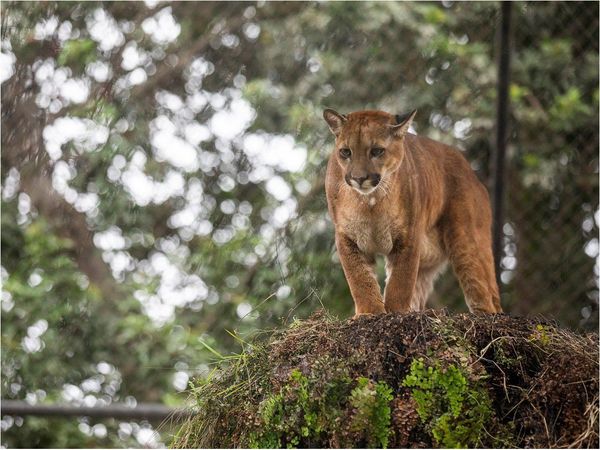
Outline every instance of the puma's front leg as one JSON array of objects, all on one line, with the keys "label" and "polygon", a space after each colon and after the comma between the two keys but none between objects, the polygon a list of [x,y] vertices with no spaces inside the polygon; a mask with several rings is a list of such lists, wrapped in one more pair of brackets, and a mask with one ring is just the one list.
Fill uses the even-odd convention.
[{"label": "puma's front leg", "polygon": [[413,240],[409,245],[401,246],[398,242],[394,246],[391,253],[387,256],[386,267],[387,276],[384,294],[385,302],[385,307],[387,312],[406,312],[412,310],[420,310],[422,306],[410,304],[413,298],[418,273],[419,263],[419,256],[420,247],[419,243]]},{"label": "puma's front leg", "polygon": [[375,261],[374,256],[363,253],[351,239],[344,235],[336,233],[336,245],[342,266],[354,300],[355,306],[355,317],[362,314],[376,314],[385,313],[385,309],[379,285],[374,270],[374,265]]}]

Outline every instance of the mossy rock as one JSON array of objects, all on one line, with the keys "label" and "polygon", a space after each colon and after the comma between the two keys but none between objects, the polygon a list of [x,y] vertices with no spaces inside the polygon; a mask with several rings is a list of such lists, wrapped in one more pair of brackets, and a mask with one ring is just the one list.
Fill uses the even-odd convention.
[{"label": "mossy rock", "polygon": [[242,353],[224,359],[207,379],[194,380],[192,390],[198,412],[178,432],[172,444],[173,448],[271,448],[438,447],[449,448],[472,447],[577,447],[598,448],[598,334],[579,335],[562,329],[550,322],[498,315],[450,314],[444,311],[428,311],[421,313],[389,314],[339,322],[321,312],[307,320],[296,322],[286,329],[244,345]]}]

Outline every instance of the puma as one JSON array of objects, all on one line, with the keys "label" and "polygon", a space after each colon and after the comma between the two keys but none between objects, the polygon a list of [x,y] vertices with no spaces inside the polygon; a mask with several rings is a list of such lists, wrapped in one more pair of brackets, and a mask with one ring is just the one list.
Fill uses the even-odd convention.
[{"label": "puma", "polygon": [[[501,308],[491,246],[491,210],[487,190],[478,180],[467,161],[458,150],[433,140],[407,133],[417,111],[402,117],[379,111],[358,111],[346,115],[327,108],[322,114],[335,138],[335,148],[328,162],[325,184],[329,212],[335,227],[335,241],[341,263],[354,300],[356,315],[423,310],[436,278],[449,260],[460,283],[468,307],[471,312],[501,313]],[[374,269],[375,257],[378,253],[386,257],[386,285],[382,296]]]}]

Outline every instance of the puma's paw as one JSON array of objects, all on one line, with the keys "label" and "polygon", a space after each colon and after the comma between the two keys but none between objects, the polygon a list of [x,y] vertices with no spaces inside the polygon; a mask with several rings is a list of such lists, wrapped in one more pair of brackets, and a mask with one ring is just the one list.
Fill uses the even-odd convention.
[{"label": "puma's paw", "polygon": [[355,313],[355,315],[351,318],[354,320],[355,320],[360,317],[367,317],[374,316],[382,314],[385,314],[385,310],[378,312],[365,312]]},{"label": "puma's paw", "polygon": [[353,317],[352,316],[352,320],[355,320],[361,317],[366,317],[373,316],[376,314],[370,313],[355,313]]}]

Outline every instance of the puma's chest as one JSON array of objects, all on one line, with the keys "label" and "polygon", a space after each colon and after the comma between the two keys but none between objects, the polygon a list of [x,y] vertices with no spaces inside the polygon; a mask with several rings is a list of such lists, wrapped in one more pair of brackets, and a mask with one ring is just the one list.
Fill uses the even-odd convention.
[{"label": "puma's chest", "polygon": [[390,216],[384,213],[374,214],[361,214],[358,210],[353,213],[343,214],[338,224],[338,228],[351,239],[355,242],[361,251],[367,254],[381,254],[386,255],[391,252],[395,238],[398,233],[398,223]]},{"label": "puma's chest", "polygon": [[[355,242],[360,250],[364,253],[373,255],[378,254],[387,255],[391,253],[395,241],[405,239],[408,231],[406,222],[401,214],[393,214],[387,211],[375,210],[365,212],[358,209],[344,211],[338,217],[336,228]],[[420,236],[420,264],[424,267],[435,266],[444,261],[446,257],[441,238],[440,229],[432,228]]]}]

